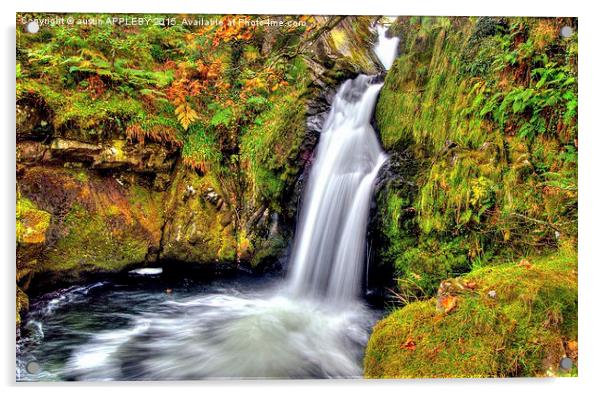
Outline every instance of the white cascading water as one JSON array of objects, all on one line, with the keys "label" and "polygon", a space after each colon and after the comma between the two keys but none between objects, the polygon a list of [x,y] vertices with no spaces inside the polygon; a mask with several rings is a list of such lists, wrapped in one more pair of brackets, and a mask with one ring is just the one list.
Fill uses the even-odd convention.
[{"label": "white cascading water", "polygon": [[361,74],[356,79],[345,81],[336,95],[321,134],[316,157],[306,189],[291,260],[290,287],[295,296],[305,295],[323,297],[331,302],[338,303],[353,301],[361,289],[360,282],[363,271],[365,238],[373,184],[379,169],[386,159],[370,122],[378,94],[382,84],[371,82],[375,78]]},{"label": "white cascading water", "polygon": [[377,44],[374,49],[375,54],[376,54],[386,70],[389,70],[397,56],[398,48],[400,40],[398,37],[386,37],[387,28],[381,25],[377,25],[376,28],[378,35],[378,40]]},{"label": "white cascading water", "polygon": [[[102,291],[108,284],[85,288],[68,289],[30,312],[28,324],[35,335],[22,345],[22,365],[31,358],[29,351],[42,362],[43,370],[36,376],[24,375],[21,379],[52,380],[58,378],[97,380],[185,380],[205,378],[278,378],[361,377],[363,352],[378,312],[368,309],[358,297],[365,260],[365,237],[373,185],[379,169],[386,159],[370,122],[382,83],[374,83],[374,77],[361,75],[342,84],[336,95],[321,134],[315,159],[305,193],[291,261],[291,271],[283,288],[260,289],[240,285],[224,287],[218,283],[196,291],[187,286],[169,293],[115,287]],[[389,68],[396,54],[397,44],[384,36],[384,28],[377,26],[379,38],[375,51],[385,67]],[[83,312],[88,312],[91,305],[95,310],[66,336],[46,341],[44,332],[63,334],[65,325],[81,319]],[[66,354],[64,363],[46,371],[43,359],[56,354],[57,350]],[[151,277],[160,273],[147,271],[133,273],[140,277]],[[102,302],[90,302],[90,298],[101,298]]]}]

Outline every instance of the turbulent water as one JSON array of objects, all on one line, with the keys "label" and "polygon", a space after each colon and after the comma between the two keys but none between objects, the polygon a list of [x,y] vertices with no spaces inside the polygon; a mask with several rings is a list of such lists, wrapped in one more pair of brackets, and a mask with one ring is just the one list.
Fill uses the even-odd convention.
[{"label": "turbulent water", "polygon": [[[285,298],[278,287],[282,282],[281,278],[241,277],[204,284],[184,280],[177,284],[168,284],[158,275],[146,279],[95,283],[84,287],[74,287],[50,294],[37,300],[32,306],[18,346],[17,380],[179,380],[209,378],[265,378],[356,377],[361,375],[360,361],[370,328],[379,315],[360,304],[341,311],[308,301]],[[36,361],[42,369],[34,375],[26,372],[26,363]],[[174,287],[167,293],[166,286]]]},{"label": "turbulent water", "polygon": [[[365,236],[373,184],[379,169],[386,159],[370,123],[381,84],[374,82],[374,77],[362,75],[343,83],[336,95],[319,140],[315,159],[304,196],[290,264],[291,270],[286,279],[245,277],[202,284],[184,279],[172,285],[159,268],[133,271],[129,280],[103,282],[60,290],[33,300],[17,348],[17,380],[177,380],[211,378],[300,378],[361,377],[363,352],[371,329],[381,312],[366,307],[360,296],[362,275],[365,268]],[[375,49],[385,66],[389,68],[397,48],[379,29],[379,43]]]}]

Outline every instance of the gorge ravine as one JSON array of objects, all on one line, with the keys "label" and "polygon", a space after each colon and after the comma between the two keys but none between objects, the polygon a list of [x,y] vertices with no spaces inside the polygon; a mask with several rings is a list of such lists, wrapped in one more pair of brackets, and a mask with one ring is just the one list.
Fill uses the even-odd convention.
[{"label": "gorge ravine", "polygon": [[[365,236],[373,184],[379,169],[386,159],[370,123],[381,84],[374,82],[375,76],[360,75],[343,83],[335,96],[328,116],[324,123],[302,204],[290,265],[291,272],[282,284],[268,280],[269,286],[253,280],[226,285],[225,289],[214,285],[208,286],[209,292],[199,293],[197,286],[176,288],[173,296],[127,284],[112,284],[104,281],[81,287],[76,286],[42,298],[33,305],[26,324],[29,334],[21,340],[19,379],[131,380],[150,379],[249,378],[280,378],[361,377],[363,352],[371,327],[380,313],[369,309],[360,296],[365,262]],[[380,27],[377,52],[387,63],[395,56],[390,51],[396,51],[396,45],[391,45]],[[69,328],[69,322],[79,314],[87,314],[92,323]],[[28,374],[23,367],[32,360],[37,360],[43,370],[34,375]],[[162,272],[148,270],[131,273],[145,276],[143,282],[156,280]],[[110,302],[87,312],[92,300],[110,297]],[[70,341],[61,333],[63,326],[74,332]],[[105,320],[120,322],[108,329],[101,322]],[[51,345],[46,333],[54,335],[56,345]],[[58,355],[51,356],[53,348]]]}]

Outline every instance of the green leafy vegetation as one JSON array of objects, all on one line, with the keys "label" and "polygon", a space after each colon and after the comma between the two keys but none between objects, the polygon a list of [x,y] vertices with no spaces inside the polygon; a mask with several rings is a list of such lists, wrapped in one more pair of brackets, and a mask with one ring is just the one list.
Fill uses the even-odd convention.
[{"label": "green leafy vegetation", "polygon": [[285,187],[293,184],[294,179],[299,170],[298,161],[299,148],[305,135],[305,108],[298,106],[299,102],[305,93],[304,80],[300,79],[295,87],[289,88],[284,96],[278,95],[278,105],[269,104],[268,109],[260,115],[242,137],[241,158],[244,166],[248,166],[253,194],[253,198],[272,203],[273,209],[278,209]]},{"label": "green leafy vegetation", "polygon": [[95,140],[123,132],[127,126],[142,122],[147,128],[146,133],[153,135],[152,123],[163,123],[162,119],[171,116],[163,105],[165,94],[160,91],[173,81],[173,71],[161,67],[151,55],[150,43],[167,37],[172,34],[182,34],[178,27],[168,28],[156,26],[146,26],[143,40],[132,32],[111,24],[104,24],[96,26],[59,25],[49,29],[43,29],[43,34],[29,35],[17,30],[17,100],[30,101],[47,108],[52,114],[53,127],[64,134],[78,128],[81,134],[79,138]]},{"label": "green leafy vegetation", "polygon": [[[254,123],[255,119],[290,82],[298,84],[303,62],[299,59],[291,61],[283,55],[296,49],[295,38],[311,30],[312,25],[283,29],[281,40],[267,58],[259,55],[264,31],[241,24],[228,24],[229,16],[214,16],[226,22],[221,25],[204,27],[147,25],[126,27],[108,23],[93,26],[79,25],[62,25],[43,30],[42,34],[30,35],[17,30],[17,100],[32,103],[49,111],[52,118],[52,125],[57,133],[85,141],[127,137],[133,143],[152,141],[183,146],[182,155],[185,164],[203,171],[211,167],[224,170],[225,175],[238,166],[239,136]],[[106,19],[111,15],[97,15],[98,19]]]}]

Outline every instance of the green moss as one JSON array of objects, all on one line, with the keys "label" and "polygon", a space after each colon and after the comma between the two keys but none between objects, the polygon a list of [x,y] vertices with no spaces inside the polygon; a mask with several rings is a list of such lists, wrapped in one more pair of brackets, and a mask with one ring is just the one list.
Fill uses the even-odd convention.
[{"label": "green moss", "polygon": [[219,148],[219,144],[215,132],[198,123],[191,126],[189,130],[182,149],[182,156],[187,163],[196,164],[203,164],[202,167],[205,170],[214,169],[219,170],[223,157],[222,153]]},{"label": "green moss", "polygon": [[215,178],[216,174],[212,172],[202,176],[195,172],[185,168],[180,168],[170,186],[165,204],[166,210],[166,224],[163,232],[163,244],[161,254],[161,258],[202,264],[220,261],[230,262],[235,260],[238,245],[234,220],[234,214],[231,208],[227,203],[223,203],[218,207],[216,203],[209,201],[206,197],[207,193],[211,190],[222,198],[226,195]]},{"label": "green moss", "polygon": [[254,254],[250,262],[252,267],[261,269],[264,264],[268,263],[272,263],[279,258],[282,253],[282,250],[287,247],[287,242],[282,236],[276,236],[264,241],[257,250],[257,254]]},{"label": "green moss", "polygon": [[62,88],[58,88],[33,80],[28,80],[21,83],[19,89],[21,98],[31,96],[40,98],[46,106],[52,108],[54,113],[53,124],[54,128],[59,129],[72,128],[76,126],[92,133],[100,133],[99,129],[108,127],[112,128],[123,127],[130,121],[145,117],[145,110],[140,102],[123,94],[109,93],[100,99],[95,99],[85,92],[73,92],[66,95]]},{"label": "green moss", "polygon": [[129,188],[127,197],[132,214],[145,231],[150,243],[153,247],[158,248],[160,244],[162,233],[162,227],[165,220],[164,193],[153,191],[138,185],[134,185]]},{"label": "green moss", "polygon": [[507,264],[475,270],[464,278],[474,289],[467,289],[457,297],[457,306],[447,313],[437,312],[435,299],[411,303],[395,311],[375,326],[367,348],[364,362],[366,378],[487,377],[532,376],[558,373],[558,362],[566,354],[565,343],[577,340],[577,292],[576,253],[561,252],[556,255],[538,258],[527,264]]},{"label": "green moss", "polygon": [[85,94],[75,96],[69,106],[65,107],[54,119],[55,125],[58,128],[67,123],[72,122],[86,129],[91,129],[103,125],[104,120],[113,119],[129,119],[134,117],[143,111],[142,107],[138,101],[132,99],[114,96],[101,100],[93,100]]},{"label": "green moss", "polygon": [[439,241],[435,239],[426,238],[426,239],[412,245],[410,241],[406,242],[406,246],[395,257],[394,265],[396,276],[396,284],[399,291],[411,298],[434,294],[441,279],[469,271],[471,266],[468,259],[465,246],[465,241],[459,238],[448,241]]},{"label": "green moss", "polygon": [[18,327],[21,323],[21,314],[25,312],[29,309],[29,298],[21,288],[17,286],[16,289],[16,326]]},{"label": "green moss", "polygon": [[67,281],[79,280],[82,274],[92,272],[117,271],[152,258],[148,253],[158,251],[161,238],[161,229],[164,219],[161,192],[155,192],[133,182],[134,178],[128,178],[128,185],[123,185],[114,179],[101,176],[94,172],[41,166],[28,168],[18,182],[23,195],[18,200],[21,213],[17,213],[17,232],[26,235],[23,231],[29,224],[26,213],[31,211],[22,208],[32,206],[34,201],[40,207],[47,208],[51,213],[43,212],[47,229],[35,245],[22,237],[18,237],[17,254],[17,279],[24,290],[32,277],[27,274],[49,275]]},{"label": "green moss", "polygon": [[126,159],[126,155],[125,155],[123,150],[126,144],[126,140],[113,140],[111,146],[111,147],[115,153],[113,158],[117,161],[122,161]]},{"label": "green moss", "polygon": [[76,173],[75,178],[77,180],[82,183],[85,183],[89,181],[89,179],[88,175],[86,171],[80,171]]},{"label": "green moss", "polygon": [[[255,124],[242,136],[241,161],[247,168],[248,180],[253,199],[263,202],[269,202],[276,211],[281,210],[279,205],[283,197],[283,192],[294,182],[299,170],[299,165],[298,157],[305,134],[305,89],[301,87],[288,90],[285,95],[272,99],[277,101],[277,105],[272,105],[269,110],[264,112],[256,119]],[[297,73],[304,73],[304,71],[297,71]]]},{"label": "green moss", "polygon": [[108,211],[105,217],[97,213],[91,213],[76,202],[64,220],[66,234],[60,238],[52,250],[47,254],[43,269],[45,271],[69,272],[74,275],[88,271],[118,271],[134,263],[144,261],[148,248],[148,241],[138,235],[131,234],[123,227],[118,225],[123,219],[118,210]]},{"label": "green moss", "polygon": [[[52,217],[50,213],[39,209],[30,199],[24,197],[18,189],[17,193],[16,216],[16,240],[17,244],[16,259],[16,274],[17,286],[21,286],[26,287],[31,278],[31,274],[35,271],[39,264],[38,257],[47,240],[47,236]],[[18,288],[17,313],[17,321],[19,321],[19,304],[23,305],[21,309],[26,309],[26,305],[22,303],[22,298],[27,296]]]},{"label": "green moss", "polygon": [[46,238],[46,232],[50,224],[51,214],[37,208],[37,206],[30,200],[18,194],[16,208],[16,237],[17,243],[32,244],[40,244],[45,242]]}]

